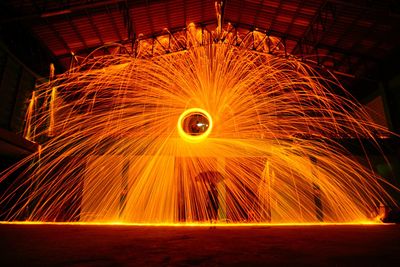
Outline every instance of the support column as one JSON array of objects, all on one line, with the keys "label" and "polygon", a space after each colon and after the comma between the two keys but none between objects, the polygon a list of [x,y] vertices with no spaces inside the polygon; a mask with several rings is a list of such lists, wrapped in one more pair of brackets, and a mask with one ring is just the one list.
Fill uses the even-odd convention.
[{"label": "support column", "polygon": [[315,206],[316,218],[318,221],[323,222],[324,217],[323,212],[323,207],[321,191],[319,184],[318,174],[316,170],[317,163],[317,159],[314,157],[310,156],[311,165],[312,170],[311,170],[313,178],[314,178],[312,184],[313,193]]},{"label": "support column", "polygon": [[226,183],[225,179],[227,178],[225,174],[225,158],[217,158],[217,170],[222,176],[217,186],[218,192],[219,206],[218,213],[218,217],[219,221],[226,222],[227,215],[226,208]]}]

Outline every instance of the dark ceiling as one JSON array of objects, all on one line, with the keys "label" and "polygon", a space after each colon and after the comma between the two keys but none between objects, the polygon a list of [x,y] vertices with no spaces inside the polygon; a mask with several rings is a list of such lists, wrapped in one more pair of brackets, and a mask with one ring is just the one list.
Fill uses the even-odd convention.
[{"label": "dark ceiling", "polygon": [[[400,41],[400,0],[382,0],[378,1],[368,0],[345,1],[339,0],[309,0],[305,1],[295,0],[226,0],[223,6],[224,23],[230,22],[239,29],[250,31],[256,28],[269,34],[282,38],[286,45],[288,53],[300,56],[313,56],[322,65],[334,71],[344,80],[377,81],[382,79],[383,72],[390,72],[394,67],[397,74],[400,70],[392,59],[399,53]],[[2,0],[0,6],[2,37],[12,50],[14,46],[20,47],[19,52],[29,59],[31,53],[31,60],[37,60],[32,49],[28,53],[23,50],[29,50],[28,46],[34,46],[33,42],[37,42],[41,52],[45,51],[50,61],[55,61],[59,68],[66,70],[71,59],[71,52],[83,57],[95,49],[109,43],[119,43],[128,45],[141,36],[150,37],[166,28],[171,29],[182,29],[191,22],[200,25],[217,25],[214,0],[205,0],[201,1],[185,0],[132,1],[126,0]],[[102,49],[103,53],[108,53],[107,49]]]}]

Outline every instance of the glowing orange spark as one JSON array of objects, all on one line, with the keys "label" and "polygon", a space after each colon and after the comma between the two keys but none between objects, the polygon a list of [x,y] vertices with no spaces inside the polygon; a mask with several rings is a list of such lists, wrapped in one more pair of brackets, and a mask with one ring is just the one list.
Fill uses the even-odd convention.
[{"label": "glowing orange spark", "polygon": [[[213,125],[211,116],[208,112],[202,109],[198,108],[191,108],[189,109],[184,111],[179,117],[177,125],[177,128],[180,136],[185,140],[192,143],[197,143],[207,138],[207,137],[210,133],[212,129],[212,125]],[[200,114],[205,116],[206,117],[209,124],[207,126],[207,130],[202,133],[198,135],[191,135],[186,132],[183,127],[184,121],[186,117],[191,114]],[[198,127],[200,127],[204,124],[202,122],[198,122]]]},{"label": "glowing orange spark", "polygon": [[[2,216],[5,220],[54,221],[73,221],[103,223],[114,222],[159,225],[204,224],[217,220],[220,225],[226,224],[337,223],[375,221],[378,203],[394,203],[382,186],[383,180],[353,157],[340,143],[340,138],[369,138],[374,144],[374,132],[388,133],[386,129],[373,123],[361,106],[351,98],[333,77],[321,77],[315,70],[291,56],[281,57],[282,43],[276,38],[254,30],[252,38],[220,29],[213,35],[189,24],[186,33],[172,39],[160,38],[155,41],[138,40],[136,58],[126,55],[110,55],[85,59],[82,66],[38,87],[30,105],[27,136],[43,144],[40,152],[25,159],[2,174],[0,181],[17,174],[15,182],[1,198]],[[32,113],[38,98],[44,104]],[[177,53],[164,54],[166,46]],[[189,50],[180,49],[182,43],[188,44]],[[48,137],[49,122],[53,137]],[[192,125],[194,130],[186,131],[188,125]],[[197,120],[190,121],[192,113]]]}]

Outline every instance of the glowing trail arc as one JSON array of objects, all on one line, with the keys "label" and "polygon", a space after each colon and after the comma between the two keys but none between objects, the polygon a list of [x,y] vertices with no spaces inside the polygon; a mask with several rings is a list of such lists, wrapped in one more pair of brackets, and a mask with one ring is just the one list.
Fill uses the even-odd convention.
[{"label": "glowing trail arc", "polygon": [[[213,121],[211,115],[206,111],[200,108],[190,108],[186,110],[179,116],[179,118],[177,123],[177,127],[180,137],[182,138],[186,141],[190,143],[198,143],[204,140],[208,137],[212,130],[213,126]],[[183,126],[185,118],[186,118],[191,115],[191,116],[198,115],[196,114],[205,116],[208,122],[206,131],[205,131],[200,134],[196,135],[190,134],[186,131],[185,131]],[[198,125],[199,127],[203,125]]]},{"label": "glowing trail arc", "polygon": [[[42,143],[41,151],[23,160],[0,175],[0,182],[14,181],[0,197],[0,220],[57,221],[103,223],[116,222],[144,225],[176,225],[206,224],[216,220],[221,224],[280,224],[376,222],[378,203],[394,203],[382,185],[382,179],[371,169],[363,165],[340,143],[341,139],[370,138],[372,143],[376,143],[374,132],[389,134],[387,130],[372,121],[359,103],[355,102],[333,77],[323,77],[309,66],[291,57],[281,57],[262,52],[272,48],[279,53],[282,44],[275,38],[265,38],[265,34],[254,32],[254,40],[261,42],[256,51],[248,50],[250,40],[232,35],[224,28],[218,34],[219,43],[208,43],[203,40],[214,40],[212,34],[204,39],[200,29],[192,25],[177,43],[171,43],[178,51],[181,40],[190,45],[187,51],[163,55],[158,45],[139,41],[138,57],[134,58],[129,55],[107,55],[86,60],[83,65],[47,83],[39,85],[30,104],[27,134],[31,140]],[[157,56],[148,56],[151,49]],[[52,134],[49,138],[49,122]],[[167,41],[160,37],[160,43]]]}]

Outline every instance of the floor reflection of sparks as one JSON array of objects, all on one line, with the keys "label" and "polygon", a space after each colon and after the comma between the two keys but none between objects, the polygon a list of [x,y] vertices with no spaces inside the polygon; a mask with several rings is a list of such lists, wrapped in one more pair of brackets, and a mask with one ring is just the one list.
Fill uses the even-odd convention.
[{"label": "floor reflection of sparks", "polygon": [[[376,206],[382,203],[390,203],[391,199],[381,186],[382,179],[358,162],[340,143],[340,138],[368,138],[374,143],[374,133],[385,131],[371,121],[363,110],[333,79],[323,78],[307,65],[293,58],[262,53],[231,45],[228,34],[223,38],[220,28],[215,42],[200,45],[197,29],[192,25],[187,28],[188,39],[184,41],[193,45],[186,51],[150,57],[133,57],[126,55],[108,55],[88,60],[78,68],[38,87],[28,108],[26,137],[42,144],[41,151],[27,158],[3,173],[2,181],[19,176],[1,199],[4,220],[53,221],[80,221],[84,223],[130,223],[134,225],[207,225],[217,223],[221,225],[347,223],[374,223]],[[268,48],[279,43],[268,37]],[[144,42],[139,51],[143,54],[149,48]],[[193,116],[185,111],[196,112]]]}]

